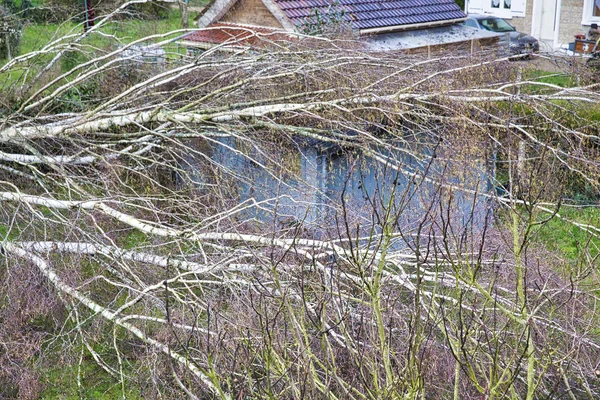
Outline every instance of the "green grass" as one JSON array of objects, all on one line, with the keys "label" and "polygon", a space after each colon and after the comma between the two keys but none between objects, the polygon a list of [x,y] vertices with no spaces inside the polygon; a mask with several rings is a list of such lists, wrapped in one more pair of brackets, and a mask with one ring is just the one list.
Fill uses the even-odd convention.
[{"label": "green grass", "polygon": [[540,70],[529,70],[524,79],[538,82],[551,84],[556,85],[562,87],[572,87],[577,85],[577,77],[571,74],[559,73],[554,73],[546,71]]},{"label": "green grass", "polygon": [[35,24],[29,23],[25,25],[21,39],[20,54],[25,54],[42,49],[47,44],[55,40],[68,34],[77,34],[77,24],[69,21],[62,24]]},{"label": "green grass", "polygon": [[[40,83],[47,82],[51,77],[61,72],[66,72],[82,62],[89,60],[127,44],[151,35],[168,33],[176,30],[181,29],[181,15],[178,9],[170,9],[167,18],[159,20],[149,20],[129,19],[109,22],[97,32],[91,34],[77,43],[73,49],[63,54],[61,59]],[[70,21],[59,24],[39,24],[29,23],[25,25],[22,36],[19,55],[23,55],[41,50],[50,43],[54,41],[59,41],[61,45],[61,50],[68,46],[83,33],[82,24]],[[16,66],[0,75],[0,92],[7,92],[11,89],[25,84],[33,79],[56,55],[56,51],[48,54],[40,55]],[[181,33],[168,36],[174,42],[163,46],[168,58],[177,59],[185,50],[174,41]],[[189,12],[188,26],[193,29],[196,13]],[[5,64],[8,60],[0,60],[0,67]],[[60,40],[66,36],[71,36],[71,38]]]},{"label": "green grass", "polygon": [[[112,21],[108,23],[100,29],[101,34],[92,34],[81,43],[92,48],[101,49],[108,43],[115,42],[122,44],[126,44],[145,37],[151,35],[170,32],[181,28],[181,15],[179,10],[170,10],[168,18],[159,20],[143,20],[133,19],[118,21]],[[83,33],[83,29],[82,24],[70,21],[60,24],[36,24],[30,23],[25,26],[21,42],[21,49],[20,53],[23,54],[42,49],[47,43],[69,34],[78,35]],[[188,23],[190,28],[194,27],[194,13],[190,13]]]},{"label": "green grass", "polygon": [[[554,85],[564,88],[574,87],[578,85],[578,79],[576,75],[564,73],[556,73],[540,70],[531,70],[524,72],[523,80]],[[556,89],[548,87],[544,85],[530,84],[521,86],[521,92],[529,94],[541,94],[555,91]]]},{"label": "green grass", "polygon": [[85,356],[80,369],[77,363],[66,365],[42,371],[42,379],[45,389],[40,395],[40,399],[53,400],[100,399],[119,399],[124,398],[134,400],[142,398],[139,389],[129,382],[125,382],[125,391],[123,392],[120,382],[97,365],[91,356]]},{"label": "green grass", "polygon": [[584,118],[591,122],[600,122],[600,106],[599,108],[597,104],[591,104],[593,105],[583,106],[579,108],[577,113],[579,117]]},{"label": "green grass", "polygon": [[124,249],[132,249],[136,248],[140,246],[147,245],[149,244],[149,239],[147,235],[140,231],[136,230],[133,230],[125,236],[121,241],[121,244]]},{"label": "green grass", "polygon": [[[555,217],[554,217],[538,231],[537,239],[549,249],[557,252],[569,260],[574,261],[578,260],[585,254],[585,250],[589,251],[589,256],[596,257],[600,252],[600,239],[593,236],[581,228],[573,224]],[[600,206],[596,207],[570,207],[562,206],[559,214],[564,218],[582,224],[591,225],[595,227],[600,227]]]},{"label": "green grass", "polygon": [[[98,33],[92,34],[80,42],[81,50],[92,53],[112,46],[123,45],[150,35],[166,33],[176,30],[181,29],[181,15],[178,9],[170,9],[167,18],[158,20],[148,20],[130,19],[118,21],[111,21],[101,28]],[[83,32],[83,24],[72,21],[68,21],[60,24],[42,24],[28,23],[24,26],[19,55],[26,54],[43,49],[46,45],[67,35],[80,36]],[[188,26],[193,29],[196,13],[190,12],[188,16]],[[1,60],[0,66],[5,64],[7,60]],[[68,44],[68,40],[62,42]]]},{"label": "green grass", "polygon": [[2,241],[6,239],[10,241],[16,239],[17,235],[16,229],[13,226],[12,228],[9,226],[4,224],[0,224],[0,241]]}]

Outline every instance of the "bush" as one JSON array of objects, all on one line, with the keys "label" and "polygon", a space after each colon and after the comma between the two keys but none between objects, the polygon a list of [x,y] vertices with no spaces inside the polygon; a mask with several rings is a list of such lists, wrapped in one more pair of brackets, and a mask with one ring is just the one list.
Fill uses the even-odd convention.
[{"label": "bush", "polygon": [[38,24],[59,23],[63,22],[73,17],[74,12],[81,14],[78,9],[75,10],[66,6],[57,5],[50,7],[36,7],[27,9],[23,17],[29,21]]},{"label": "bush", "polygon": [[[170,8],[161,3],[149,1],[145,3],[133,4],[127,7],[117,18],[120,19],[132,19],[155,20],[159,20],[168,18],[170,12]],[[122,5],[124,1],[120,0],[109,0],[96,4],[94,2],[94,7],[98,16],[112,11],[117,7]],[[55,1],[68,1],[66,0],[52,0]]]},{"label": "bush", "polygon": [[35,6],[31,0],[2,0],[2,6],[11,13],[25,21],[29,21],[37,24],[60,23],[72,18],[76,14],[81,14],[83,9],[79,3],[74,3],[70,0],[47,0],[45,3],[37,1]]},{"label": "bush", "polygon": [[149,2],[151,3],[135,4],[131,7],[130,7],[136,17],[147,20],[157,20],[169,18],[170,9],[162,4],[153,2]]},{"label": "bush", "polygon": [[55,22],[62,22],[71,19],[77,22],[83,22],[84,18],[84,5],[83,1],[63,0],[46,0],[45,7],[36,7],[36,11],[33,11],[30,17],[31,20],[39,23],[46,23],[50,21]]},{"label": "bush", "polygon": [[3,59],[10,58],[19,52],[20,43],[22,32],[22,23],[20,19],[5,8],[0,5],[0,60]]}]

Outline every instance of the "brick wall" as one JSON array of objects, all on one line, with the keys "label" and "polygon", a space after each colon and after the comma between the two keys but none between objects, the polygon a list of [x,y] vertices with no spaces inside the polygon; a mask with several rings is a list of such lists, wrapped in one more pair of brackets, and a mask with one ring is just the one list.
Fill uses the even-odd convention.
[{"label": "brick wall", "polygon": [[219,21],[222,22],[226,22],[278,28],[282,28],[281,24],[273,15],[263,3],[261,0],[240,0]]}]

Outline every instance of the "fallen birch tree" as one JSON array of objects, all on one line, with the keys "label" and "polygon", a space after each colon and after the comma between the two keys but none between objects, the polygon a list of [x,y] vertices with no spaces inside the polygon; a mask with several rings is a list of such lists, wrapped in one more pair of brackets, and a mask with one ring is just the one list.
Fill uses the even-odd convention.
[{"label": "fallen birch tree", "polygon": [[[97,368],[122,397],[213,398],[535,398],[596,398],[600,392],[597,374],[600,357],[597,305],[599,223],[574,221],[562,211],[578,206],[568,198],[586,188],[598,207],[598,89],[594,84],[566,87],[537,80],[527,64],[490,57],[454,54],[428,59],[416,55],[367,53],[356,43],[302,39],[267,53],[209,53],[174,57],[170,65],[137,67],[125,56],[127,47],[104,49],[71,70],[58,72],[39,63],[49,58],[58,64],[68,43],[81,43],[101,31],[98,25],[84,37],[74,35],[54,41],[33,54],[16,57],[0,69],[2,73],[21,70],[33,77],[5,87],[0,130],[0,224],[3,289],[0,370],[0,395],[35,398],[44,390],[39,376],[61,360],[74,365],[80,391],[84,391],[90,368]],[[574,259],[546,247],[537,235],[557,218],[584,233]],[[96,89],[73,110],[65,95]],[[168,34],[147,38],[161,46]],[[331,190],[327,175],[339,177]],[[270,184],[267,193],[257,175]]]}]

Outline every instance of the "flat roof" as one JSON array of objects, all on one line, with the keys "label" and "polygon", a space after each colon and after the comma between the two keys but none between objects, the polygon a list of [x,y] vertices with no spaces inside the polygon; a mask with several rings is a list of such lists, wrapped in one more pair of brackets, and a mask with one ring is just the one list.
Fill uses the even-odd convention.
[{"label": "flat roof", "polygon": [[453,25],[415,30],[379,34],[368,36],[364,36],[363,39],[367,44],[368,49],[374,51],[386,51],[411,49],[423,47],[457,43],[473,40],[498,38],[501,44],[506,34],[487,31],[459,24]]}]

